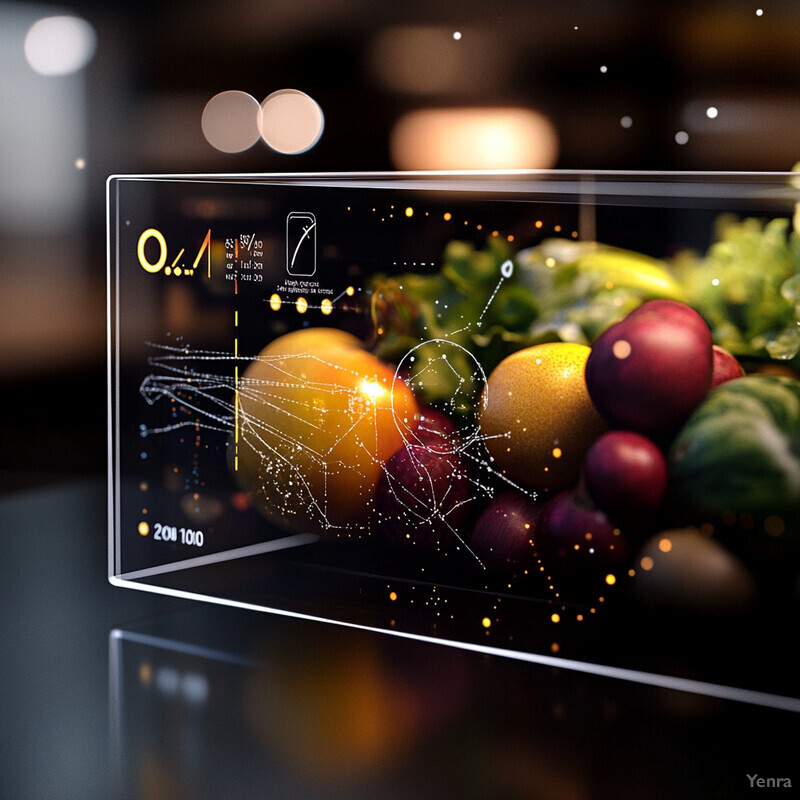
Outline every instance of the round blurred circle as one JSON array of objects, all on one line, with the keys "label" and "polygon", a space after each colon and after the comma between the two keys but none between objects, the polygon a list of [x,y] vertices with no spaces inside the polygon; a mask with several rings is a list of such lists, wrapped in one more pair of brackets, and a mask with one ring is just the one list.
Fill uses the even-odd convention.
[{"label": "round blurred circle", "polygon": [[57,76],[72,74],[83,68],[91,61],[96,49],[96,32],[91,24],[80,18],[68,15],[59,15],[41,18],[30,27],[24,41],[24,52],[27,62],[34,71],[42,75]]},{"label": "round blurred circle", "polygon": [[228,153],[237,153],[248,149],[256,143],[261,135],[259,122],[261,107],[257,100],[248,93],[236,90],[230,90],[216,94],[207,102],[202,115],[201,124],[205,138],[215,149]]},{"label": "round blurred circle", "polygon": [[314,146],[320,139],[324,126],[324,117],[320,106],[308,95],[298,90],[284,89],[272,93],[261,103],[261,136],[269,147],[283,154],[297,154],[305,152]]}]

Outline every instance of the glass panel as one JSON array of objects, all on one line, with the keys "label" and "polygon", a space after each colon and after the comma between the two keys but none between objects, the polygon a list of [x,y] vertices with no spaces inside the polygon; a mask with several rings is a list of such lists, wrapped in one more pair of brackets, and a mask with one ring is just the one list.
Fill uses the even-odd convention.
[{"label": "glass panel", "polygon": [[[796,700],[796,661],[782,632],[796,619],[800,510],[799,253],[792,223],[799,194],[787,174],[551,173],[274,176],[117,176],[108,182],[110,355],[110,578],[119,584],[498,650],[507,654],[689,678]],[[713,366],[727,364],[747,376],[718,386]],[[760,643],[754,657],[741,657],[748,636]]]}]

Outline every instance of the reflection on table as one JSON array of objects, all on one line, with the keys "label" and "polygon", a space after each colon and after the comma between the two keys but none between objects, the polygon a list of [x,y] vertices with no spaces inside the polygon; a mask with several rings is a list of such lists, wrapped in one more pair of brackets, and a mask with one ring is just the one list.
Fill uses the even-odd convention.
[{"label": "reflection on table", "polygon": [[163,616],[110,632],[110,692],[113,779],[121,798],[336,798],[486,798],[731,797],[747,794],[750,774],[791,776],[792,746],[799,716],[787,711],[534,664],[339,626],[201,605],[185,613]]}]

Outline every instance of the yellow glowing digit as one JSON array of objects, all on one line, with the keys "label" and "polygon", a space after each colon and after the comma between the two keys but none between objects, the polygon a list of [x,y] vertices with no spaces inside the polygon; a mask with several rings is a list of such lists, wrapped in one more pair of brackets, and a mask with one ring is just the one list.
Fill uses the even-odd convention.
[{"label": "yellow glowing digit", "polygon": [[208,277],[211,278],[211,250],[210,246],[211,242],[211,229],[209,228],[196,257],[193,263],[193,269],[196,269],[202,257],[204,252],[207,252],[207,259]]},{"label": "yellow glowing digit", "polygon": [[[167,258],[167,247],[165,239],[162,233],[156,229],[151,228],[144,231],[139,238],[137,252],[139,262],[144,269],[151,273],[156,273],[161,270],[165,263]],[[147,242],[150,238],[154,238],[159,244],[160,250],[159,258],[155,263],[151,263],[147,258],[145,254],[145,247]]]}]

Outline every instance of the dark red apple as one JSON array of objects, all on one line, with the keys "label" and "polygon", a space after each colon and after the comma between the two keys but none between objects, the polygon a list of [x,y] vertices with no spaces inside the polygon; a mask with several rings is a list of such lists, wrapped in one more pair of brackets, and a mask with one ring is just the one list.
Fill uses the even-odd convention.
[{"label": "dark red apple", "polygon": [[375,500],[378,530],[390,544],[402,547],[416,547],[424,551],[449,548],[454,545],[472,511],[473,500],[472,485],[468,471],[458,455],[437,453],[425,446],[411,444],[400,448],[386,463],[378,483]]},{"label": "dark red apple", "polygon": [[502,573],[514,573],[531,564],[534,559],[534,540],[537,518],[543,504],[530,496],[514,489],[503,492],[494,497],[478,519],[473,530],[471,545],[473,552],[488,569]]},{"label": "dark red apple", "polygon": [[591,398],[598,410],[614,428],[633,430],[658,439],[673,434],[710,390],[713,364],[712,343],[710,329],[701,316],[687,305],[675,301],[655,300],[644,304],[610,327],[593,344],[585,369],[586,384]]},{"label": "dark red apple", "polygon": [[603,512],[597,508],[576,490],[565,490],[556,495],[545,504],[538,518],[536,532],[536,552],[543,566],[563,585],[589,592],[597,588],[608,573],[614,574],[626,565],[630,555],[630,546],[625,537]]},{"label": "dark red apple", "polygon": [[717,345],[713,345],[713,368],[711,388],[713,388],[728,381],[744,376],[745,372],[738,360],[728,351]]},{"label": "dark red apple", "polygon": [[632,431],[612,430],[604,434],[592,445],[585,458],[583,468],[583,477],[586,490],[597,505],[615,522],[640,521],[659,508],[663,500],[667,484],[667,464],[663,452],[653,441],[641,434]]}]

